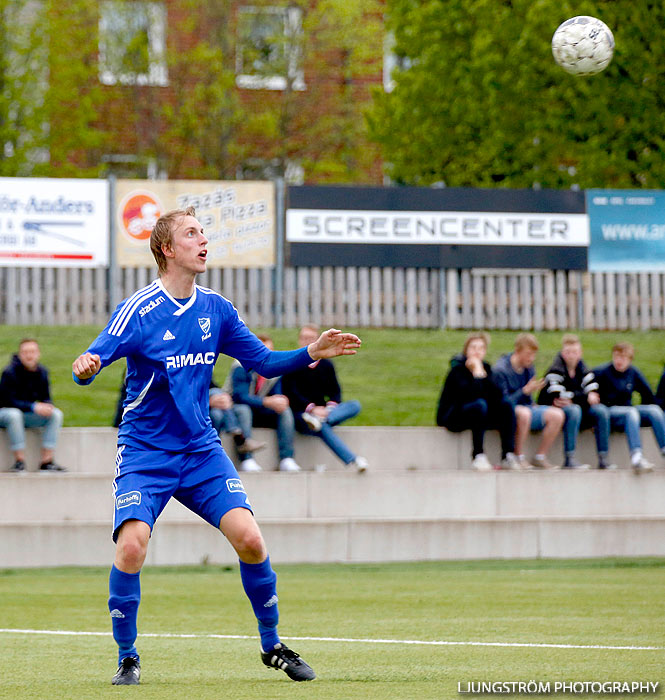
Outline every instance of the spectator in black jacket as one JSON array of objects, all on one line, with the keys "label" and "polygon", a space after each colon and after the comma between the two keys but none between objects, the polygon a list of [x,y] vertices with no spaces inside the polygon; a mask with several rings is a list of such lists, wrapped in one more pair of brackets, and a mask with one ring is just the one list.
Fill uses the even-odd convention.
[{"label": "spectator in black jacket", "polygon": [[598,407],[600,400],[594,375],[586,366],[582,359],[583,352],[581,342],[575,334],[565,334],[562,340],[562,349],[556,356],[545,377],[546,384],[539,396],[539,403],[545,405],[553,405],[563,409],[565,416],[563,435],[565,457],[564,468],[586,469],[589,465],[579,463],[575,455],[577,436],[580,429],[594,427],[600,469],[612,469],[616,466],[609,463],[608,457],[609,445],[609,418],[604,410]]},{"label": "spectator in black jacket", "polygon": [[14,463],[9,471],[20,472],[25,471],[25,427],[39,427],[43,429],[40,469],[44,471],[65,471],[64,467],[57,465],[54,461],[54,453],[63,419],[63,413],[54,406],[51,400],[48,375],[46,368],[39,364],[40,356],[40,349],[36,340],[27,337],[20,342],[17,354],[13,355],[11,362],[4,370],[0,379],[0,426],[7,429],[11,449],[13,453]]},{"label": "spectator in black jacket", "polygon": [[436,420],[438,425],[454,432],[472,431],[472,468],[482,471],[492,470],[492,466],[484,451],[484,436],[487,429],[497,428],[500,434],[502,453],[502,467],[514,469],[519,468],[514,453],[515,417],[512,405],[503,399],[501,392],[492,379],[492,368],[485,360],[489,338],[486,333],[471,333],[465,341],[462,353],[454,356],[451,361],[451,368],[445,380],[439,400]]},{"label": "spectator in black jacket", "polygon": [[[355,455],[334,431],[332,427],[357,415],[361,409],[360,403],[356,400],[341,402],[341,390],[332,361],[321,359],[304,368],[282,376],[282,391],[288,397],[294,416],[296,430],[301,433],[320,437],[345,465],[354,468],[359,472],[366,472],[369,463],[364,457]],[[299,346],[304,348],[320,336],[317,326],[307,324],[301,328],[299,334]]]},{"label": "spectator in black jacket", "polygon": [[[643,457],[640,433],[640,425],[651,426],[662,454],[665,454],[665,418],[645,377],[632,363],[634,356],[634,348],[631,343],[623,342],[615,345],[612,349],[612,362],[594,369],[595,380],[598,384],[598,391],[602,405],[609,418],[611,428],[625,431],[631,456],[631,464],[636,473],[651,471],[654,466]],[[640,394],[641,405],[632,406],[633,392]]]},{"label": "spectator in black jacket", "polygon": [[655,396],[655,400],[658,405],[665,411],[665,368],[659,380]]}]

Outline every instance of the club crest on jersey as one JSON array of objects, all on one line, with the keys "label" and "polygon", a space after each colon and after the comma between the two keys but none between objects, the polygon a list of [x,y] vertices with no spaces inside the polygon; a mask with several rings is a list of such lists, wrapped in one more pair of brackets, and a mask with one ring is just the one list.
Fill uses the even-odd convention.
[{"label": "club crest on jersey", "polygon": [[211,323],[210,318],[199,318],[198,320],[199,326],[204,335],[202,336],[202,340],[205,340],[211,337],[210,329],[211,327]]}]

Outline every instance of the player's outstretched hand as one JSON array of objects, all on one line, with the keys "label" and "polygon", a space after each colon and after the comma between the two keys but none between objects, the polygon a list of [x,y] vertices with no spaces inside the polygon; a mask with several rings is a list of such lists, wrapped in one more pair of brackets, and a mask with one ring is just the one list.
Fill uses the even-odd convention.
[{"label": "player's outstretched hand", "polygon": [[351,355],[356,354],[357,350],[361,345],[361,341],[355,334],[349,333],[336,329],[330,329],[323,332],[317,340],[308,346],[308,352],[314,360],[325,358],[329,358],[341,355]]},{"label": "player's outstretched hand", "polygon": [[88,379],[101,370],[101,361],[99,355],[93,355],[90,353],[84,353],[77,358],[73,363],[72,367],[74,375],[79,379],[83,380]]}]

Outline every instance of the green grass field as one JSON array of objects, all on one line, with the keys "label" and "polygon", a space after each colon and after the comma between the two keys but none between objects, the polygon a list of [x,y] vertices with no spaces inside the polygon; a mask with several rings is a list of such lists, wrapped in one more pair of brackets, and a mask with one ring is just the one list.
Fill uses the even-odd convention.
[{"label": "green grass field", "polygon": [[[433,425],[439,393],[452,355],[460,351],[467,331],[387,329],[355,329],[363,340],[363,347],[358,355],[335,360],[345,398],[358,398],[364,406],[361,414],[348,424],[375,425]],[[66,426],[91,425],[109,425],[113,417],[124,363],[118,362],[103,371],[90,387],[77,387],[71,379],[71,363],[90,343],[101,329],[97,327],[4,326],[0,339],[0,365],[5,366],[23,336],[36,337],[42,344],[43,363],[50,369],[54,401],[64,410]],[[611,345],[620,340],[633,341],[637,351],[635,363],[645,374],[655,389],[665,363],[665,332],[587,332],[579,333],[585,347],[585,358],[590,367],[610,360]],[[539,372],[546,370],[560,346],[562,332],[537,333],[541,347],[536,367]],[[488,359],[493,362],[502,354],[511,350],[516,333],[512,331],[493,332]],[[292,329],[257,329],[269,333],[275,338],[277,350],[296,347],[297,331]],[[230,364],[229,358],[221,357],[215,369],[215,378],[222,384]]]},{"label": "green grass field", "polygon": [[[115,653],[106,606],[107,574],[106,569],[0,570],[1,651],[0,698],[78,699],[131,697],[162,700],[238,698],[264,700],[274,698],[412,700],[460,698],[457,684],[481,681],[582,681],[665,681],[662,662],[665,649],[665,559],[634,560],[510,561],[449,562],[403,564],[278,566],[282,636],[315,668],[319,677],[312,683],[293,684],[284,674],[265,668],[259,660],[255,624],[241,587],[237,567],[146,568],[142,575],[143,600],[139,620],[139,632],[151,634],[138,639],[144,673],[141,688],[115,688],[109,684],[115,668]],[[88,636],[11,633],[8,629],[108,633]],[[253,637],[237,639],[210,638],[206,635],[236,635]]]}]

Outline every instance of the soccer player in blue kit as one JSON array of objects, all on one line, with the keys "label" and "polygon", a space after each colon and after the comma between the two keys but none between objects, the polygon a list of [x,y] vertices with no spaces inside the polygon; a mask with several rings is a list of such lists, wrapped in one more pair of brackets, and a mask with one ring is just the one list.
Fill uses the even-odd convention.
[{"label": "soccer player in blue kit", "polygon": [[149,243],[159,269],[159,278],[119,304],[105,329],[73,364],[74,381],[88,385],[100,370],[119,358],[127,357],[127,396],[119,429],[114,486],[115,506],[113,530],[116,552],[110,575],[108,604],[112,622],[113,635],[119,649],[119,667],[111,682],[115,685],[137,685],[140,678],[140,658],[135,645],[140,594],[140,575],[153,525],[172,496],[224,534],[238,554],[242,584],[258,621],[263,664],[283,671],[296,682],[315,679],[315,672],[299,655],[281,643],[277,632],[278,614],[276,577],[249,501],[234,466],[225,453],[209,418],[208,393],[214,365],[219,353],[230,355],[265,377],[278,376],[322,358],[355,354],[361,343],[357,336],[331,328],[307,347],[285,352],[271,351],[247,328],[230,302],[218,293],[195,284],[196,275],[206,270],[207,240],[193,208],[168,212],[157,220]]}]

